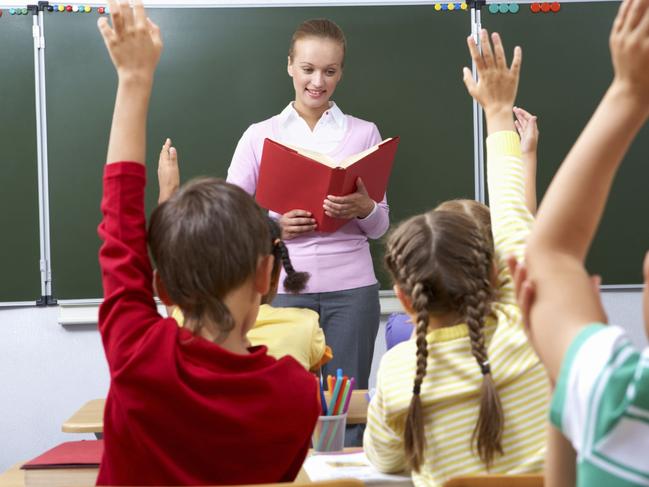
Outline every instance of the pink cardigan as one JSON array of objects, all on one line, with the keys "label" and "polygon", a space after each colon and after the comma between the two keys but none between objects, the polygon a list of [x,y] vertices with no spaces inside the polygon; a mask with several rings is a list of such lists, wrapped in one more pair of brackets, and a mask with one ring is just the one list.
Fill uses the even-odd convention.
[{"label": "pink cardigan", "polygon": [[[387,231],[389,224],[389,208],[384,196],[374,212],[365,219],[353,219],[334,233],[313,232],[286,242],[294,268],[299,271],[307,271],[312,275],[304,293],[315,293],[347,290],[375,284],[376,279],[369,249],[368,238],[378,239]],[[251,194],[255,194],[264,138],[270,138],[279,142],[291,144],[291,140],[282,140],[278,126],[278,115],[264,121],[251,125],[242,136],[238,144],[228,171],[227,181],[238,185]],[[345,115],[347,119],[347,133],[337,148],[328,155],[336,160],[340,160],[369,148],[382,140],[376,125],[349,115]],[[279,293],[286,293],[281,284],[285,275],[281,275]]]}]

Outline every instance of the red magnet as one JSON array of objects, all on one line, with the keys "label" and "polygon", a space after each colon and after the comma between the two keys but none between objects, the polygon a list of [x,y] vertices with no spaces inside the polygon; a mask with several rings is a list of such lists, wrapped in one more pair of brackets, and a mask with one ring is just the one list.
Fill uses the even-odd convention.
[{"label": "red magnet", "polygon": [[532,3],[530,7],[531,11],[534,13],[538,13],[540,10],[540,4],[538,3]]},{"label": "red magnet", "polygon": [[73,9],[71,5],[67,5],[69,6],[65,6],[67,7],[65,8],[67,12],[71,12]]},{"label": "red magnet", "polygon": [[541,11],[545,13],[549,12],[550,10],[550,4],[545,2],[544,1],[541,5]]},{"label": "red magnet", "polygon": [[559,2],[552,2],[550,6],[551,11],[556,13],[556,12],[560,11],[561,7]]},{"label": "red magnet", "polygon": [[100,14],[104,14],[105,12],[105,8],[103,7],[99,7],[98,9],[98,13]]}]

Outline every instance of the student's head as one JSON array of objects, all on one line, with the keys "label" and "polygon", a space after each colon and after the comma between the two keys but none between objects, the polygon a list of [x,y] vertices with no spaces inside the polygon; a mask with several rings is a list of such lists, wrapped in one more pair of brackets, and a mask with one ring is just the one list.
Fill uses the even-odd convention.
[{"label": "student's head", "polygon": [[288,53],[288,73],[293,79],[297,109],[310,110],[323,110],[327,108],[329,101],[335,90],[342,76],[346,47],[345,37],[341,29],[332,21],[325,19],[312,19],[304,22],[297,28],[292,37]]},{"label": "student's head", "polygon": [[285,289],[292,293],[299,293],[304,289],[310,276],[308,272],[296,272],[292,265],[289,255],[288,249],[281,238],[281,230],[279,224],[273,219],[268,216],[267,221],[272,243],[272,253],[274,257],[273,265],[271,275],[271,280],[269,292],[262,297],[262,304],[266,304],[272,302],[277,293],[279,281],[281,266],[283,266],[286,274],[283,284]]},{"label": "student's head", "polygon": [[482,380],[479,417],[471,440],[482,460],[489,466],[497,452],[502,452],[500,441],[502,436],[503,418],[500,402],[492,377],[485,343],[484,324],[494,297],[493,275],[494,247],[490,232],[489,213],[484,205],[460,200],[442,204],[436,209],[409,219],[398,226],[389,236],[385,261],[394,281],[397,294],[416,325],[417,365],[412,398],[405,426],[405,443],[406,455],[411,467],[417,472],[423,460],[424,427],[420,393],[426,372],[427,360],[427,346],[426,337],[430,318],[453,319],[448,325],[467,323],[472,354],[476,361],[475,374],[482,376]]},{"label": "student's head", "polygon": [[235,319],[225,301],[232,292],[246,290],[243,294],[250,307],[243,320],[254,322],[261,295],[268,292],[272,262],[270,237],[265,215],[250,196],[241,188],[218,179],[202,178],[187,183],[170,198],[155,209],[149,222],[148,237],[151,253],[157,268],[156,283],[160,297],[167,305],[176,304],[182,311],[186,320],[186,327],[197,335],[203,327],[219,341],[226,338],[235,325]]}]

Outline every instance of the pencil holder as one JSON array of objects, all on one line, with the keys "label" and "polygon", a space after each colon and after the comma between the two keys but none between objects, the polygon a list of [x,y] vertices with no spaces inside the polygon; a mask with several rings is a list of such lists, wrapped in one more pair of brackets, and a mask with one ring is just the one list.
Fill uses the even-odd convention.
[{"label": "pencil holder", "polygon": [[313,447],[316,452],[329,452],[342,451],[344,447],[344,443],[346,422],[346,414],[331,416],[319,416],[312,437],[312,441]]}]

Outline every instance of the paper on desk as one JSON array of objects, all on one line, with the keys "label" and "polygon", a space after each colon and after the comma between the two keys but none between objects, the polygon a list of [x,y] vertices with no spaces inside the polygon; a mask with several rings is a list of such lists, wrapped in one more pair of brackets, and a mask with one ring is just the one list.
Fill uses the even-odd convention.
[{"label": "paper on desk", "polygon": [[354,478],[376,487],[384,485],[392,487],[398,486],[413,486],[410,475],[384,474],[380,472],[371,465],[364,452],[357,453],[325,454],[312,454],[306,460],[303,466],[311,481],[329,480],[345,478]]}]

